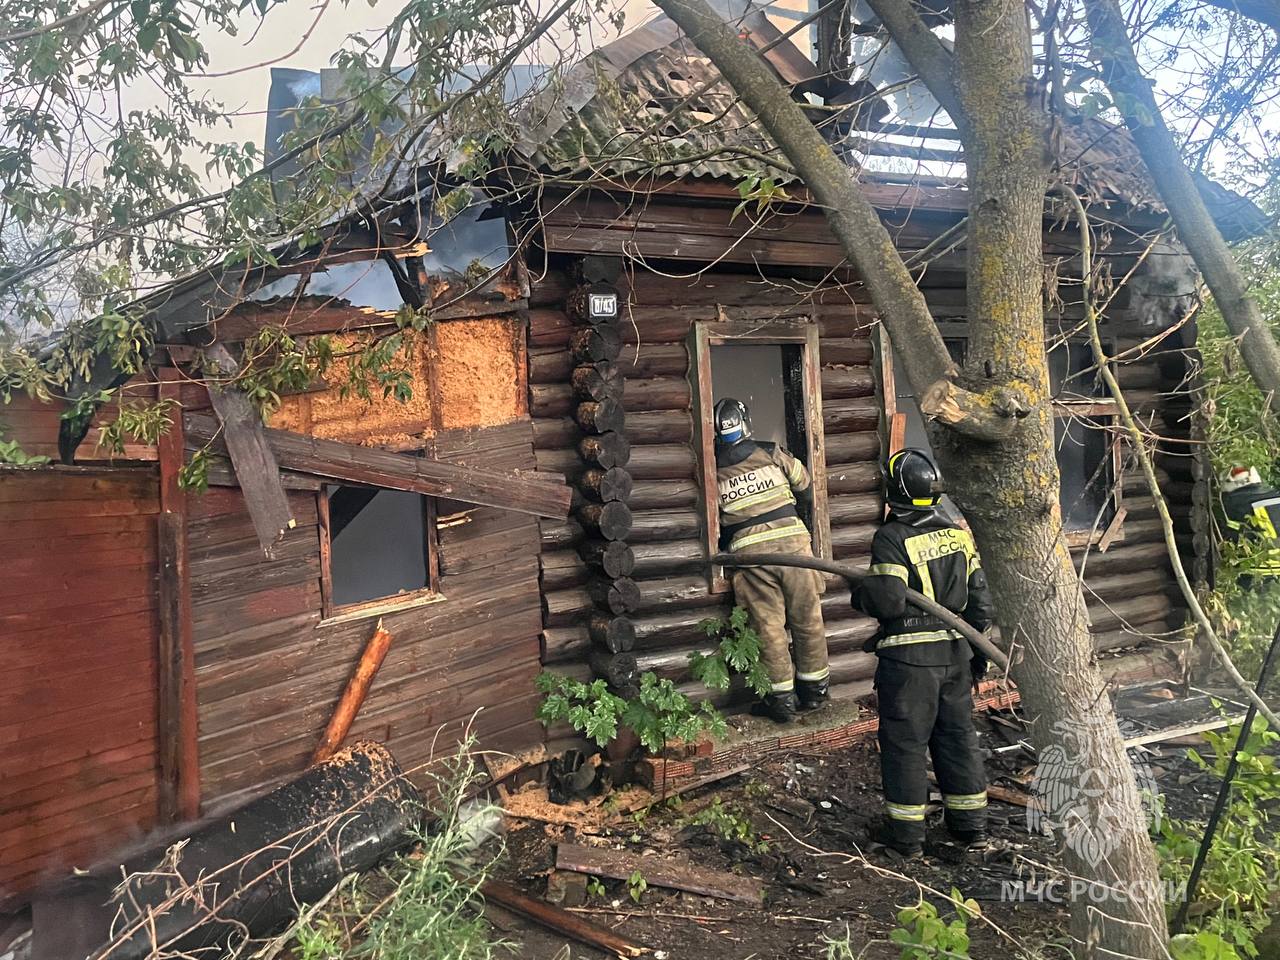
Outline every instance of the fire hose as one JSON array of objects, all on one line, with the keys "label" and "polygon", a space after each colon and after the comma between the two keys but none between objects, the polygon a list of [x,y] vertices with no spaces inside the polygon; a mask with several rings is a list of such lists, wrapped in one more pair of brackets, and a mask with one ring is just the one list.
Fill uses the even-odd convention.
[{"label": "fire hose", "polygon": [[[728,567],[756,567],[781,566],[802,568],[837,575],[852,583],[860,581],[869,575],[866,571],[860,570],[848,565],[810,556],[775,554],[719,554],[712,557],[711,564]],[[998,648],[991,639],[948,609],[910,588],[906,588],[907,602],[918,609],[933,616],[964,637],[991,662],[1007,670],[1009,663],[1007,654]]]}]

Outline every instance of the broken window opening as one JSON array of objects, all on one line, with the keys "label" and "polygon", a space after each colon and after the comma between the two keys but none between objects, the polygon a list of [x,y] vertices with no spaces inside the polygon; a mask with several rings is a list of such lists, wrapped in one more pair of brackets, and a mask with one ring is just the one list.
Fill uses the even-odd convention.
[{"label": "broken window opening", "polygon": [[[1054,421],[1054,442],[1060,477],[1059,503],[1064,533],[1070,545],[1077,546],[1123,539],[1121,492],[1121,445],[1114,431],[1116,403],[1107,397],[1087,341],[1063,339],[1048,344],[1047,354]],[[886,410],[894,422],[890,446],[896,450],[904,446],[931,450],[930,439],[896,350],[893,355],[893,410]],[[961,325],[944,325],[944,343],[957,366],[964,363],[968,338],[960,335]],[[960,519],[959,509],[944,495],[942,506],[951,519]],[[1103,347],[1110,354],[1109,343]]]},{"label": "broken window opening", "polygon": [[443,501],[413,493],[362,486],[330,485],[318,494],[322,561],[321,577],[323,614],[327,617],[376,606],[432,598],[438,594],[439,569],[436,533],[442,517],[450,523],[468,522],[470,506],[447,500]]}]

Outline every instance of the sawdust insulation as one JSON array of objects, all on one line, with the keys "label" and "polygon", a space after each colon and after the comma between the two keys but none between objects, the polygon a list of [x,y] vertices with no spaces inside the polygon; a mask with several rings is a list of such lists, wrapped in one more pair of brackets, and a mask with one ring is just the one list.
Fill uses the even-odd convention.
[{"label": "sawdust insulation", "polygon": [[[523,361],[522,325],[504,317],[441,322],[425,333],[406,333],[406,346],[395,360],[409,370],[413,398],[403,403],[391,397],[383,398],[377,384],[371,384],[371,402],[350,393],[344,397],[339,386],[349,378],[349,360],[338,360],[326,378],[334,386],[322,391],[286,396],[270,420],[271,427],[367,446],[412,447],[416,438],[429,437],[444,429],[491,427],[508,423],[526,414],[527,402],[522,395],[519,366]],[[335,353],[358,350],[369,334],[335,334]]]}]

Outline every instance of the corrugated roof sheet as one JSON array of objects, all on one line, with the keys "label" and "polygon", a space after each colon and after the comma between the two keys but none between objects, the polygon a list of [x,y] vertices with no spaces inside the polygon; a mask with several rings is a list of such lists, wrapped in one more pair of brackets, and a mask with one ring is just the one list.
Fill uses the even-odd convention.
[{"label": "corrugated roof sheet", "polygon": [[760,155],[774,152],[774,146],[754,117],[725,84],[713,84],[719,73],[688,43],[677,41],[639,56],[620,73],[604,56],[593,55],[578,66],[576,80],[589,82],[594,92],[577,110],[566,111],[554,129],[545,131],[545,139],[534,145],[529,158],[539,166],[556,173],[593,172],[610,176],[657,173],[668,176],[739,180],[754,172],[768,172],[784,182],[795,177],[765,164]]},{"label": "corrugated roof sheet", "polygon": [[[784,184],[798,178],[763,161],[761,155],[776,154],[774,146],[753,115],[718,78],[718,70],[663,16],[594,52],[568,72],[564,86],[549,94],[541,121],[531,125],[521,152],[538,165],[558,175],[577,171],[605,176],[651,174],[739,181],[755,172],[771,175]],[[1059,138],[1059,161],[1068,179],[1092,201],[1125,203],[1135,208],[1164,212],[1165,208],[1127,128],[1094,118],[1076,117],[1063,124]],[[1251,235],[1266,226],[1266,217],[1251,201],[1203,177],[1196,178],[1201,193],[1228,240]],[[755,42],[768,42],[777,32],[755,8],[742,16],[757,16],[766,26],[743,20],[756,31]],[[706,84],[710,87],[686,104],[681,101]]]}]

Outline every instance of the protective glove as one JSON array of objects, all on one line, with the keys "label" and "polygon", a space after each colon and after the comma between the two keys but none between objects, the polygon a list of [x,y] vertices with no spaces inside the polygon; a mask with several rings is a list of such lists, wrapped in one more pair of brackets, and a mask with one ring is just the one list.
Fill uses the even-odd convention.
[{"label": "protective glove", "polygon": [[882,636],[882,632],[878,630],[863,642],[862,649],[864,653],[874,653]]},{"label": "protective glove", "polygon": [[986,676],[989,668],[989,661],[986,655],[978,649],[972,649],[972,653],[970,664],[973,685],[976,689]]}]

